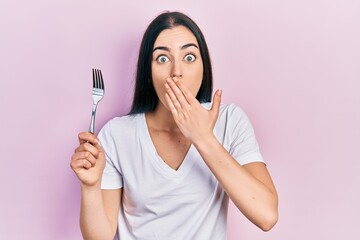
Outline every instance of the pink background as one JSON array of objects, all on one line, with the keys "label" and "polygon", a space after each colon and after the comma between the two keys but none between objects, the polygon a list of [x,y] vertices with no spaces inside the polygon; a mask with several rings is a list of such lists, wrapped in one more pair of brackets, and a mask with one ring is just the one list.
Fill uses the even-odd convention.
[{"label": "pink background", "polygon": [[223,103],[237,103],[247,112],[255,128],[261,149],[277,187],[280,199],[280,220],[271,232],[265,233],[253,226],[231,205],[229,211],[228,239],[287,239],[291,240],[318,239],[360,239],[360,162],[359,155],[360,121],[360,2],[348,0],[260,1],[166,1],[72,1],[68,0],[58,1],[33,0],[28,1],[0,0],[0,77],[1,81],[0,102],[1,115],[0,239],[29,239],[46,240],[81,239],[78,223],[79,207],[79,184],[69,165],[71,155],[77,144],[77,133],[88,129],[91,106],[91,67],[102,68],[107,94],[99,106],[96,125],[98,130],[109,119],[128,112],[131,102],[134,71],[140,39],[147,25],[157,14],[166,9],[184,11],[197,22],[206,36],[213,61],[216,88],[223,88]]}]

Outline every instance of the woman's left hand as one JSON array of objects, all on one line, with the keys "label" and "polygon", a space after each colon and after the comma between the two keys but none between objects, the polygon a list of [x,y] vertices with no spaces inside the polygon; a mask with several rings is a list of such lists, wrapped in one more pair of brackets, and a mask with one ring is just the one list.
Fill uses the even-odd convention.
[{"label": "woman's left hand", "polygon": [[185,137],[191,141],[191,143],[196,143],[213,135],[213,131],[219,112],[222,90],[217,90],[213,97],[213,103],[210,110],[205,109],[186,87],[177,77],[166,79],[165,87],[166,91],[165,98],[176,123]]}]

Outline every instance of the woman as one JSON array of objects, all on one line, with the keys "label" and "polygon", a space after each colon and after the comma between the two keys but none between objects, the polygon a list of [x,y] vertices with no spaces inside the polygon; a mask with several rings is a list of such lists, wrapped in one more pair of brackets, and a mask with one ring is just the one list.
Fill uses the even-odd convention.
[{"label": "woman", "polygon": [[81,203],[80,224],[82,233],[85,239],[113,239],[115,235],[121,239],[226,239],[226,217],[229,197],[245,216],[264,231],[270,230],[277,221],[278,216],[276,191],[258,148],[252,127],[244,112],[238,106],[221,104],[221,90],[216,91],[211,105],[212,85],[212,75],[210,59],[206,43],[202,33],[196,24],[184,14],[177,12],[166,12],[154,19],[145,32],[140,49],[133,106],[129,115],[113,119],[106,124],[99,134],[99,138],[87,132],[79,134],[80,145],[72,157],[71,166],[79,178],[81,185]]}]

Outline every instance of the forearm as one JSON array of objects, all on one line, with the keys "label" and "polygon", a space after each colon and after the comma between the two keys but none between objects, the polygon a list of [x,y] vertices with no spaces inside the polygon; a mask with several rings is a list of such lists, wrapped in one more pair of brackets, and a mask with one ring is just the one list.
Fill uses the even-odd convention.
[{"label": "forearm", "polygon": [[212,136],[198,143],[194,144],[207,165],[221,184],[227,194],[241,212],[251,221],[262,229],[264,230],[268,230],[275,224],[277,216],[277,195],[275,190],[269,188],[262,182],[256,178],[237,162],[218,141],[215,136]]},{"label": "forearm", "polygon": [[92,189],[82,188],[81,189],[81,198],[80,221],[80,226],[83,237],[86,240],[104,240],[108,239],[111,240],[114,238],[115,232],[112,228],[109,220],[106,214],[104,207],[101,190],[100,188]]}]

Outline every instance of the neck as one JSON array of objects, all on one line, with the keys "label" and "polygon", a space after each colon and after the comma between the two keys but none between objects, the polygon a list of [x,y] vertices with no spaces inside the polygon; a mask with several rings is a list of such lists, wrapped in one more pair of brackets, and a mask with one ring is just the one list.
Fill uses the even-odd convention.
[{"label": "neck", "polygon": [[148,113],[146,113],[145,116],[147,121],[148,127],[157,130],[168,131],[170,132],[179,131],[179,129],[173,118],[172,113],[167,109],[166,109],[160,102],[154,112]]}]

